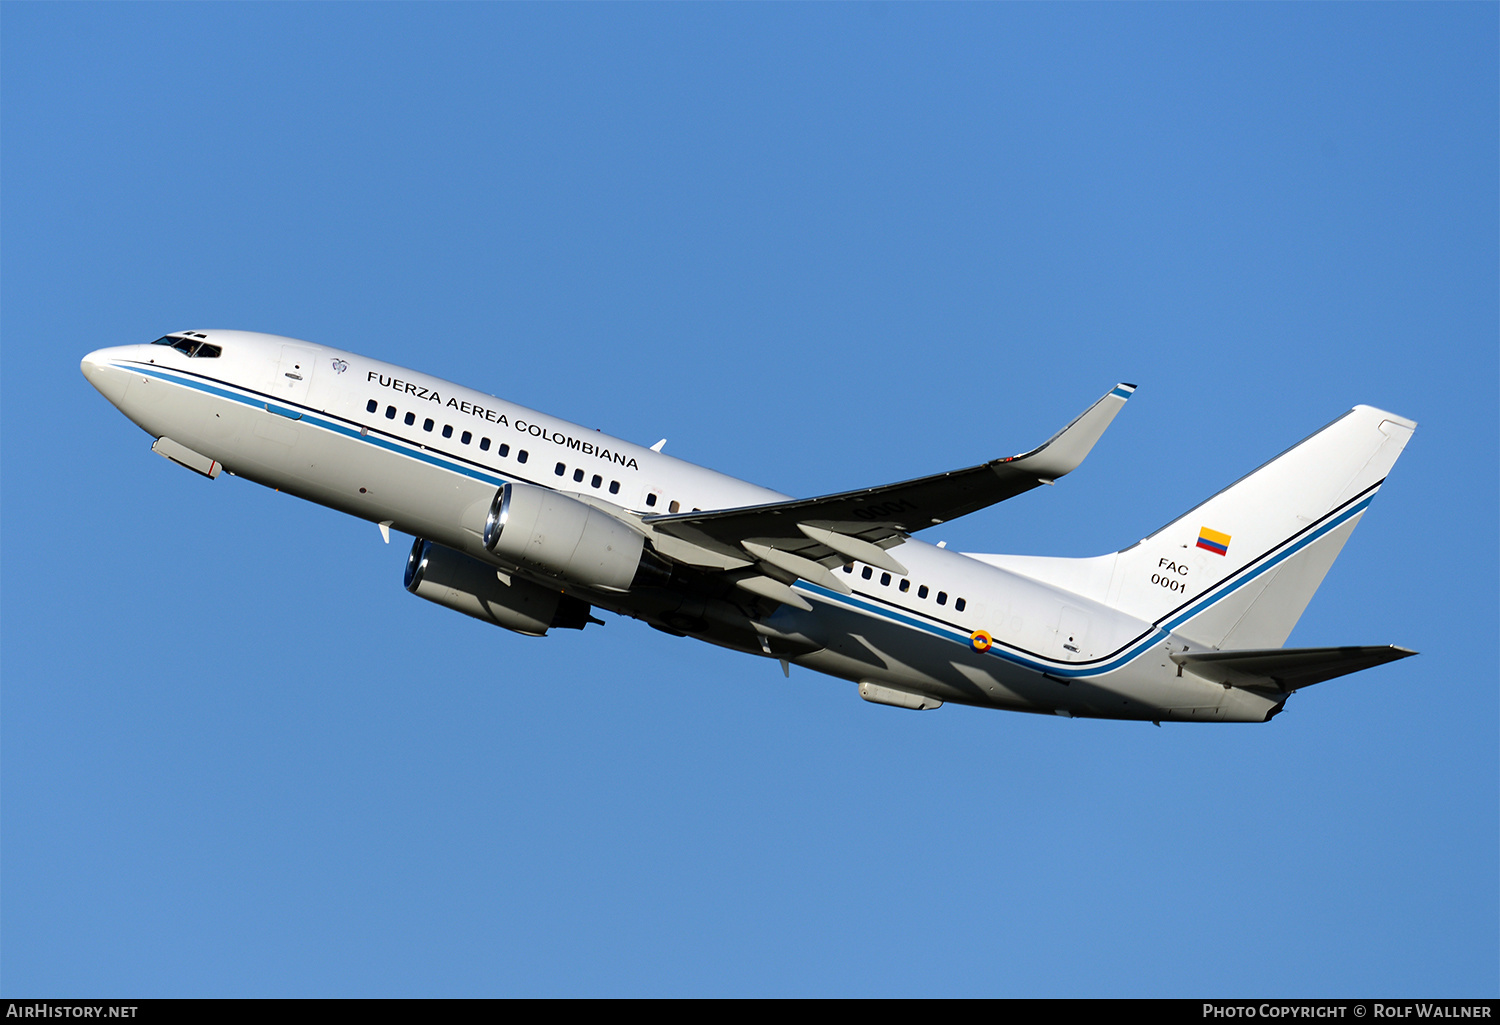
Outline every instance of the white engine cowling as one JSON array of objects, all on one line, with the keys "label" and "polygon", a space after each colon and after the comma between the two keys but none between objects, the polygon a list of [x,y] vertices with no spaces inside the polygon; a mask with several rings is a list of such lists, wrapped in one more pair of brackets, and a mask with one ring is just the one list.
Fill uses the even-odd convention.
[{"label": "white engine cowling", "polygon": [[653,574],[671,570],[645,548],[645,538],[620,519],[578,500],[540,487],[512,482],[504,485],[495,495],[483,530],[483,542],[487,550],[503,560],[578,584],[613,591],[627,591],[643,570]]},{"label": "white engine cowling", "polygon": [[543,636],[550,627],[581,629],[589,620],[590,605],[573,597],[518,577],[511,577],[508,584],[498,576],[495,567],[424,539],[416,538],[408,558],[404,583],[407,590],[417,596],[481,620],[530,636]]}]

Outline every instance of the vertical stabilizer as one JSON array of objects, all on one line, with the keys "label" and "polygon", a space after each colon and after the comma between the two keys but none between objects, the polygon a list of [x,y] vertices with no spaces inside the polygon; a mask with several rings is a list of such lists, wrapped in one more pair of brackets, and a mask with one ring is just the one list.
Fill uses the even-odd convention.
[{"label": "vertical stabilizer", "polygon": [[1134,546],[1116,554],[1106,602],[1141,619],[1158,623],[1196,642],[1216,648],[1268,648],[1282,645],[1414,430],[1415,422],[1368,406],[1359,406]]}]

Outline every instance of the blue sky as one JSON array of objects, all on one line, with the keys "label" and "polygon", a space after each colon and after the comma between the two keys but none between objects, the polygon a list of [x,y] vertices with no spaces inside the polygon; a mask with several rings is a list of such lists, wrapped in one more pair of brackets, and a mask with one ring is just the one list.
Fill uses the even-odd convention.
[{"label": "blue sky", "polygon": [[[1496,995],[1500,960],[1500,774],[1497,770],[1497,218],[1500,82],[1496,5],[8,5],[0,6],[0,518],[0,989],[7,995]],[[959,549],[1087,556],[1127,545],[1360,401],[1419,420],[1416,436],[1291,638],[1294,645],[1402,643],[1422,656],[1310,689],[1269,726],[1147,726],[947,708],[917,715],[860,702],[851,684],[664,635],[625,620],[533,641],[417,601],[399,587],[407,540],[234,478],[210,483],[169,464],[77,372],[83,352],[195,326],[279,332],[413,366],[681,456],[799,496],[886,482],[1031,448],[1118,380],[1141,387],[1087,463],[1065,481],[928,533]]]}]

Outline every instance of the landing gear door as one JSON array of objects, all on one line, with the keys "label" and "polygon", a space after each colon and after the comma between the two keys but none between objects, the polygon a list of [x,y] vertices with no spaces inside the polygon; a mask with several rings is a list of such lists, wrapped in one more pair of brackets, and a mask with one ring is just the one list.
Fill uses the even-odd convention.
[{"label": "landing gear door", "polygon": [[317,350],[298,346],[284,345],[281,349],[281,353],[271,390],[274,394],[291,401],[305,404],[308,398],[317,356]]}]

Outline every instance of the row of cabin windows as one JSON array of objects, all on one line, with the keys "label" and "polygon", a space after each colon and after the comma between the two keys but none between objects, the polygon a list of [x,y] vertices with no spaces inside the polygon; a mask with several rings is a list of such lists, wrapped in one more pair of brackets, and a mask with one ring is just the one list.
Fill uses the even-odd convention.
[{"label": "row of cabin windows", "polygon": [[[466,430],[460,434],[460,444],[469,445],[473,440],[473,433]],[[385,410],[385,419],[395,420],[398,412],[394,405],[388,405]],[[366,411],[373,414],[379,410],[379,404],[374,398],[367,401]],[[510,453],[510,445],[501,443],[496,452],[501,457],[507,457]],[[484,437],[479,440],[479,450],[489,451],[492,439]],[[404,423],[409,426],[415,425],[416,419],[415,412],[407,412],[404,417]],[[454,430],[451,425],[444,425],[441,433],[444,438],[453,438]],[[526,463],[529,457],[527,450],[522,449],[517,452],[517,462]],[[430,432],[435,429],[435,421],[428,417],[423,424],[423,430]]]},{"label": "row of cabin windows", "polygon": [[[583,483],[587,471],[581,468],[575,468],[572,475],[572,480],[576,483]],[[600,474],[594,473],[589,482],[591,488],[598,489],[603,485],[603,478]],[[562,462],[557,462],[554,472],[558,476],[564,476],[567,472],[567,466]],[[618,494],[621,484],[616,480],[611,480],[608,490],[610,494]]]},{"label": "row of cabin windows", "polygon": [[[466,430],[461,432],[459,439],[461,444],[470,445],[473,439],[473,433]],[[501,443],[496,451],[499,457],[508,457],[511,451],[509,444]],[[393,421],[399,413],[394,405],[387,405],[384,416]],[[517,461],[523,464],[528,461],[529,452],[523,448],[516,452]],[[433,431],[436,425],[432,418],[425,418],[421,429],[427,432]],[[369,399],[366,408],[368,413],[376,413],[380,407],[376,399]],[[452,439],[455,429],[450,425],[444,425],[441,432],[443,438]],[[490,451],[491,438],[482,437],[478,446],[481,451]],[[608,490],[610,494],[618,494],[620,490],[620,481],[611,480]],[[409,426],[415,425],[416,414],[408,411],[404,417],[404,423]],[[595,473],[590,486],[596,488],[602,487],[603,477]],[[574,472],[574,480],[580,482],[584,479],[584,471],[579,469]],[[565,465],[558,462],[555,473],[560,476],[565,473]],[[655,496],[648,496],[649,503]]]},{"label": "row of cabin windows", "polygon": [[[907,578],[902,578],[899,583],[898,590],[903,593],[909,592],[911,588],[911,581]],[[917,595],[918,599],[926,599],[929,594],[929,588],[926,584],[917,586]],[[955,611],[962,612],[966,610],[966,599],[960,596],[954,603]],[[946,591],[938,591],[936,597],[936,602],[940,605],[946,605],[949,597]],[[888,572],[882,572],[879,583],[883,586],[889,586],[892,581],[892,574]],[[869,580],[873,577],[873,568],[865,565],[861,572],[862,579]],[[844,573],[853,573],[853,565],[844,565]]]},{"label": "row of cabin windows", "polygon": [[[656,492],[648,492],[645,497],[645,504],[652,509],[658,505],[659,497]],[[572,475],[573,482],[582,483],[587,473],[581,468],[574,468]],[[566,476],[568,471],[567,465],[563,462],[557,462],[554,469],[555,475],[561,477]],[[674,499],[668,504],[668,512],[675,514],[682,510],[681,502]],[[595,473],[590,480],[590,486],[597,489],[601,486],[602,477]],[[617,494],[620,486],[618,481],[611,481],[608,491],[612,494]],[[695,507],[693,512],[702,511]]]}]

